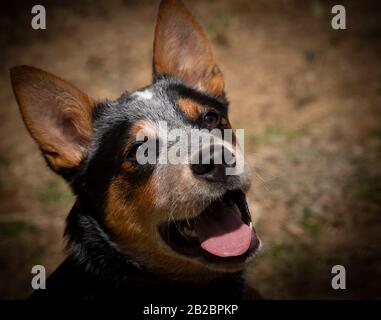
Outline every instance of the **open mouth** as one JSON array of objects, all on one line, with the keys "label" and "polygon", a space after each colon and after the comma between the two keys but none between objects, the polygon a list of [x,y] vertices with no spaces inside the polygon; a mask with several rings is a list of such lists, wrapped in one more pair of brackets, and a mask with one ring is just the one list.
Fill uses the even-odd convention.
[{"label": "open mouth", "polygon": [[202,256],[208,261],[215,263],[240,263],[244,262],[253,255],[258,248],[260,243],[253,228],[245,194],[240,190],[226,191],[223,197],[214,201],[203,211],[197,217],[187,220],[179,220],[167,223],[164,223],[159,226],[159,232],[166,243],[175,251],[184,255],[192,257]]}]

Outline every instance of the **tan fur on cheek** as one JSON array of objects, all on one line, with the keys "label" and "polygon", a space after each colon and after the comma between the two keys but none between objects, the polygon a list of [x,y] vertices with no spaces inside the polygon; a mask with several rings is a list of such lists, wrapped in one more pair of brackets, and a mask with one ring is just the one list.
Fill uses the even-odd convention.
[{"label": "tan fur on cheek", "polygon": [[[124,181],[123,177],[115,177],[112,181],[108,190],[106,212],[106,222],[113,232],[116,238],[123,241],[127,238],[144,238],[146,231],[150,229],[149,224],[150,205],[151,201],[144,190],[133,190],[134,199],[126,199],[125,195],[131,193],[130,187],[126,181]],[[141,198],[140,194],[145,194],[144,204]]]},{"label": "tan fur on cheek", "polygon": [[[118,246],[122,251],[126,253],[146,268],[171,279],[179,279],[183,280],[190,279],[200,281],[205,280],[215,276],[215,273],[200,263],[179,255],[175,253],[165,245],[157,231],[158,222],[169,218],[167,211],[158,210],[155,206],[155,190],[157,181],[151,178],[144,186],[131,190],[131,188],[122,176],[113,179],[108,191],[105,215],[106,223],[112,234],[111,238]],[[130,198],[126,199],[124,196],[132,191]]]}]

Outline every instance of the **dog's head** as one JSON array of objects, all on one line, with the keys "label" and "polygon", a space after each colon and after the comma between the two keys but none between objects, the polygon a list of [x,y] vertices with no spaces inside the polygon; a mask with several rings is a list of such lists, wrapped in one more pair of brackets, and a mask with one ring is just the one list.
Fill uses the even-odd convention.
[{"label": "dog's head", "polygon": [[[38,144],[49,166],[67,180],[79,196],[85,198],[101,215],[102,223],[106,226],[110,237],[122,251],[127,253],[146,267],[175,278],[187,278],[207,276],[219,271],[232,271],[240,269],[256,251],[259,242],[252,226],[245,195],[249,187],[249,180],[243,171],[229,176],[226,170],[237,163],[238,149],[235,134],[230,142],[213,142],[209,162],[198,161],[167,163],[158,161],[142,164],[138,159],[139,155],[145,155],[147,146],[156,146],[154,156],[156,160],[170,154],[179,154],[176,148],[185,143],[168,142],[164,135],[163,122],[169,132],[174,129],[184,131],[188,139],[193,129],[202,129],[202,137],[215,137],[216,133],[231,128],[228,118],[228,103],[225,96],[223,76],[216,64],[207,38],[201,27],[180,1],[169,0],[161,2],[155,33],[153,62],[154,76],[153,84],[133,93],[125,93],[114,102],[96,102],[85,93],[63,80],[36,68],[22,66],[11,69],[13,88],[27,128]],[[233,162],[223,161],[219,163],[215,160],[217,145],[221,146],[225,154],[229,154]],[[203,151],[197,148],[188,154],[192,159],[200,157]]]}]

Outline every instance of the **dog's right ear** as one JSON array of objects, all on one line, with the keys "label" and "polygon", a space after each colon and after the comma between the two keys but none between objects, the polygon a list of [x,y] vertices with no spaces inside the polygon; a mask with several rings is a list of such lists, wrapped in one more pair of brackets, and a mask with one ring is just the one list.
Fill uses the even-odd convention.
[{"label": "dog's right ear", "polygon": [[224,96],[224,81],[222,73],[215,62],[210,43],[204,31],[201,26],[190,12],[180,0],[162,0],[159,9],[155,32],[153,60],[154,76],[166,75],[173,76],[200,90],[216,96]]},{"label": "dog's right ear", "polygon": [[95,102],[87,95],[69,83],[53,75],[39,69],[27,66],[17,66],[10,70],[13,89],[23,118],[27,128],[34,139],[38,144],[49,165],[58,173],[62,173],[64,169],[71,169],[78,166],[88,150],[92,135],[92,110]]}]

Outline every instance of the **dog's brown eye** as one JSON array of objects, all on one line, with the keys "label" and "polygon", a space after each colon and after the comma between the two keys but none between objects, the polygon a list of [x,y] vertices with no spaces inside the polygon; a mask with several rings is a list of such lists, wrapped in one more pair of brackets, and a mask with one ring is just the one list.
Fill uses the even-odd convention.
[{"label": "dog's brown eye", "polygon": [[219,115],[215,112],[208,112],[204,115],[203,120],[204,124],[209,128],[213,128],[217,126],[219,122]]},{"label": "dog's brown eye", "polygon": [[126,158],[127,161],[136,161],[136,155],[139,148],[141,147],[143,143],[137,143],[133,145],[128,152]]},{"label": "dog's brown eye", "polygon": [[136,161],[137,153],[139,149],[147,140],[147,138],[143,141],[136,142],[129,150],[127,154],[126,159],[128,161]]}]

